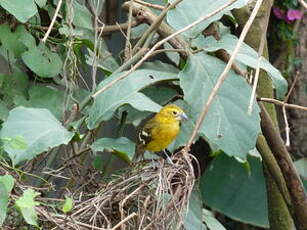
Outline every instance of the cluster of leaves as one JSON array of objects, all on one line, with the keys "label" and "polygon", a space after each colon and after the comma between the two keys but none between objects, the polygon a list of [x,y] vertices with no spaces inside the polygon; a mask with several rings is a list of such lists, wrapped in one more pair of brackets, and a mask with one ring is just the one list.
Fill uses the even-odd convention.
[{"label": "cluster of leaves", "polygon": [[[231,54],[238,40],[222,24],[218,24],[222,40],[217,41],[212,37],[202,37],[201,32],[232,9],[244,6],[247,1],[239,0],[224,10],[184,33],[183,38],[190,42],[194,48],[202,51],[188,57],[183,68],[178,65],[179,55],[168,55],[173,65],[158,61],[146,62],[138,69],[94,98],[93,102],[82,108],[80,119],[64,126],[63,114],[73,111],[72,103],[86,104],[91,91],[77,85],[78,79],[82,79],[79,68],[84,71],[91,66],[97,66],[99,70],[99,83],[94,92],[126,73],[116,71],[121,64],[108,51],[104,40],[95,34],[92,14],[83,1],[64,2],[53,30],[46,43],[40,41],[43,36],[42,15],[52,18],[58,1],[35,0],[11,1],[0,1],[0,6],[10,15],[14,17],[13,23],[4,23],[0,25],[0,58],[5,63],[0,74],[0,135],[2,142],[2,161],[9,162],[15,167],[22,167],[26,161],[30,161],[41,154],[45,154],[59,145],[67,145],[72,142],[82,142],[86,133],[104,124],[125,114],[125,125],[129,124],[136,125],[151,112],[156,112],[167,102],[178,95],[179,90],[183,92],[183,100],[177,102],[186,112],[190,119],[183,124],[182,131],[176,141],[169,149],[173,150],[184,145],[190,136],[203,107],[226,64],[211,53],[222,48]],[[253,150],[260,130],[259,109],[255,101],[251,115],[247,113],[251,92],[251,88],[247,81],[231,70],[229,76],[219,91],[209,113],[200,128],[199,137],[206,139],[214,150],[221,150],[228,155],[218,156],[202,179],[200,187],[203,201],[211,207],[233,218],[259,226],[268,226],[264,181],[259,158],[247,157],[249,152]],[[167,13],[167,24],[178,30],[190,24],[195,20],[223,6],[228,1],[200,1],[186,0]],[[134,153],[134,142],[126,137],[113,138],[107,137],[97,139],[90,146],[94,153],[105,150],[112,152],[124,161],[129,162]],[[39,204],[33,200],[39,194],[32,190],[25,190],[22,196],[17,199],[15,204],[20,210],[28,224],[38,226],[37,217],[34,206]],[[0,177],[0,205],[0,225],[5,221],[10,193],[14,185],[14,179],[9,175]],[[260,67],[269,74],[275,87],[278,97],[282,98],[286,92],[287,84],[280,72],[265,59],[261,59]],[[242,69],[255,68],[258,63],[258,53],[244,43],[235,59]],[[232,156],[251,163],[251,177],[247,172]],[[193,202],[199,195],[197,190],[190,203],[192,212],[194,208],[202,210],[202,202]],[[242,207],[241,199],[251,194],[256,199],[248,198],[256,203],[245,203],[246,209]],[[100,14],[104,1],[94,1],[97,16]],[[68,212],[71,208],[71,200],[67,200],[63,213]],[[208,225],[216,226],[213,222],[207,223],[208,229],[218,229]],[[202,220],[202,212],[197,212],[197,219]],[[205,217],[210,220],[210,215],[206,212]],[[220,182],[223,177],[226,183]],[[85,81],[90,81],[89,75]],[[235,191],[239,186],[241,191]]]}]

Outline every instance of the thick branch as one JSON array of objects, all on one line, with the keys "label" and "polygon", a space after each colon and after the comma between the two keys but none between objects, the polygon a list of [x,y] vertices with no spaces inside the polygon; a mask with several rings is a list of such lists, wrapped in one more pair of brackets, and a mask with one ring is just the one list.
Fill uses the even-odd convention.
[{"label": "thick branch", "polygon": [[268,114],[263,104],[259,103],[261,110],[260,117],[261,115],[261,123],[262,131],[281,169],[285,179],[287,183],[287,186],[292,198],[292,201],[297,223],[297,227],[300,229],[307,229],[307,199],[302,182],[301,181],[296,169],[293,164],[292,160],[289,153],[284,144],[282,139],[279,134],[279,132],[275,126],[272,120]]},{"label": "thick branch", "polygon": [[[150,25],[154,23],[157,19],[158,15],[155,14],[147,7],[135,2],[127,1],[129,2],[125,2],[122,6],[124,10],[129,11],[130,6],[133,5],[133,12],[132,10],[133,16],[134,16],[140,21],[144,21],[148,24]],[[165,38],[174,33],[176,31],[164,22],[162,21],[158,28],[157,29],[157,33],[163,38]],[[168,41],[173,48],[178,49],[184,49],[189,46],[188,45],[185,41],[178,36],[172,38]],[[182,53],[182,55],[186,55],[184,54]]]}]

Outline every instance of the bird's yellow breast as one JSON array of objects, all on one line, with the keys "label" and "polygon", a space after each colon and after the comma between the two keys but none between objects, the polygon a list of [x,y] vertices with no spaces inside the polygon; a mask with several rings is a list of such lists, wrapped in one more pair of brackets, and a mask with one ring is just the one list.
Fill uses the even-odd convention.
[{"label": "bird's yellow breast", "polygon": [[151,133],[152,137],[152,141],[149,142],[145,147],[146,150],[154,152],[158,152],[163,150],[164,149],[175,139],[178,134],[180,129],[179,124],[179,122],[174,122],[170,123],[163,123],[161,124],[157,127],[153,128]]}]

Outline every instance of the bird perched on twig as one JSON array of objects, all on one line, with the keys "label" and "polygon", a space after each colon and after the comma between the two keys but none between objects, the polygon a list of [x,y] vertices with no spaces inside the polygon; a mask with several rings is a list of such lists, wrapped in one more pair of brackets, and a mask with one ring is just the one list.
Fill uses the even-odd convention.
[{"label": "bird perched on twig", "polygon": [[140,157],[144,158],[143,154],[146,150],[153,152],[159,152],[163,150],[175,139],[178,134],[180,130],[180,124],[181,120],[188,118],[181,108],[174,104],[170,104],[165,106],[152,118],[147,122],[139,132],[138,139],[136,147],[136,152],[133,161],[137,161]]}]

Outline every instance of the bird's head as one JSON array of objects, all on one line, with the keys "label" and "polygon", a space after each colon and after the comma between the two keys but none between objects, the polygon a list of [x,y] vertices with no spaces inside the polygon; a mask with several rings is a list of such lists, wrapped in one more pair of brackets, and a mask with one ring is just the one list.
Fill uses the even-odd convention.
[{"label": "bird's head", "polygon": [[167,119],[180,121],[184,119],[185,120],[189,118],[187,116],[181,108],[174,104],[170,104],[162,108],[158,114],[162,117]]}]

